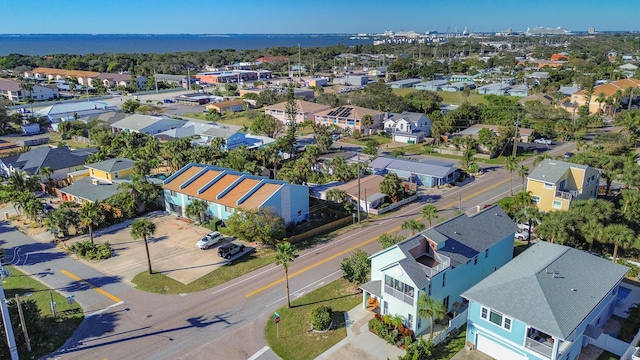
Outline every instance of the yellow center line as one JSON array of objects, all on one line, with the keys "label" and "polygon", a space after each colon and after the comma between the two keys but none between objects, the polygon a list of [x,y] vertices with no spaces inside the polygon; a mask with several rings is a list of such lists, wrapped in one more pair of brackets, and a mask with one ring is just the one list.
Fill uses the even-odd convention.
[{"label": "yellow center line", "polygon": [[62,268],[61,273],[75,280],[83,283],[87,285],[99,293],[111,299],[117,303],[122,302],[122,300],[115,296],[97,287],[75,275],[63,269]]},{"label": "yellow center line", "polygon": [[[332,260],[365,245],[377,240],[379,236],[376,236],[355,245],[338,253],[332,255],[320,261],[295,272],[289,274],[289,278],[294,277]],[[510,181],[510,179],[505,179],[462,198],[462,200],[467,200]],[[250,297],[268,289],[278,284],[282,283],[286,279],[282,278],[272,282],[246,294],[245,297]],[[440,208],[443,209],[452,208],[458,204],[457,200]],[[390,233],[395,232],[401,229],[401,225],[387,231]]]}]

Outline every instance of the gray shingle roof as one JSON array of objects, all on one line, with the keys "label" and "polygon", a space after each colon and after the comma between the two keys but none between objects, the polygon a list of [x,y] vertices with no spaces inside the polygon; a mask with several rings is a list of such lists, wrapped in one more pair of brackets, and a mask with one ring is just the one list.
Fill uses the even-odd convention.
[{"label": "gray shingle roof", "polygon": [[123,158],[112,158],[114,159],[109,159],[102,161],[85,165],[87,167],[106,172],[113,172],[120,171],[132,168],[134,165],[135,161],[129,159]]},{"label": "gray shingle roof", "polygon": [[421,174],[441,178],[445,177],[456,170],[453,165],[454,164],[430,160],[422,162],[417,162],[413,161],[382,157],[378,157],[369,163],[369,167],[375,169],[386,169],[406,171],[417,174]]},{"label": "gray shingle roof", "polygon": [[564,174],[571,168],[586,169],[588,166],[561,161],[559,160],[545,159],[534,169],[528,177],[530,179],[543,182],[552,183],[554,184],[561,179]]},{"label": "gray shingle roof", "polygon": [[117,183],[112,184],[104,182],[98,185],[94,185],[92,182],[93,178],[86,177],[79,179],[67,187],[60,189],[60,191],[80,198],[92,201],[102,201],[118,193]]},{"label": "gray shingle roof", "polygon": [[73,151],[66,147],[51,148],[47,147],[38,147],[22,154],[10,156],[2,159],[4,164],[11,164],[14,168],[22,170],[30,174],[37,174],[40,168],[49,166],[54,170],[64,169],[76,166],[82,166],[88,156],[93,153],[98,151],[94,149],[81,149]]},{"label": "gray shingle roof", "polygon": [[152,135],[164,131],[175,128],[183,127],[187,123],[186,121],[162,117],[153,116],[138,114],[134,114],[112,124],[111,126],[118,129],[135,131]]},{"label": "gray shingle roof", "polygon": [[626,274],[628,268],[579,250],[546,242],[539,242],[461,295],[466,298],[498,311],[556,337],[567,339],[577,327],[605,297],[609,295],[612,290]]},{"label": "gray shingle roof", "polygon": [[514,221],[497,205],[492,206],[471,216],[467,216],[464,214],[457,216],[424,231],[420,234],[439,244],[444,242],[444,246],[440,248],[437,252],[451,258],[452,265],[456,266],[467,261],[510,235],[512,235],[516,232],[517,228]]},{"label": "gray shingle roof", "polygon": [[404,119],[411,123],[415,125],[421,118],[426,115],[421,113],[411,112],[404,112],[402,113],[391,113],[388,119],[386,120],[393,120],[394,122],[398,122],[399,120]]}]

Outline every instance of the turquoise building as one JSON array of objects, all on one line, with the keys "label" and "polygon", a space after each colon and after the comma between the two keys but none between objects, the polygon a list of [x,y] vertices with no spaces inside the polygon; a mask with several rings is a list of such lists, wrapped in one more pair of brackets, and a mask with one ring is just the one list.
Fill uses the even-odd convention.
[{"label": "turquoise building", "polygon": [[430,327],[430,320],[417,317],[418,299],[422,292],[444,304],[448,312],[459,314],[464,312],[466,305],[460,294],[508,262],[512,257],[516,224],[499,206],[495,205],[471,216],[462,214],[430,228],[393,246],[371,255],[371,281],[362,285],[363,295],[363,307],[371,307],[377,312],[402,316],[406,325],[417,334],[426,333]]}]

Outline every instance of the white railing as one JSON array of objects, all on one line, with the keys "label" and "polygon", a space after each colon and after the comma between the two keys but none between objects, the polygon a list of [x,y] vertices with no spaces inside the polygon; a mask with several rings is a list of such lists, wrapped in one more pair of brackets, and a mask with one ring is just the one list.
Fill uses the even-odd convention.
[{"label": "white railing", "polygon": [[435,347],[437,345],[445,340],[451,332],[463,326],[467,322],[467,317],[468,309],[465,310],[449,321],[447,327],[441,331],[435,334],[431,341]]},{"label": "white railing", "polygon": [[534,351],[549,358],[551,357],[553,350],[552,345],[550,345],[545,342],[540,342],[534,339],[527,337],[525,343],[525,347]]},{"label": "white railing", "polygon": [[438,254],[435,254],[435,258],[434,259],[440,263],[437,266],[433,267],[425,266],[427,265],[422,265],[427,277],[432,278],[440,272],[446,269],[450,266],[450,258],[446,256]]},{"label": "white railing", "polygon": [[405,293],[385,284],[385,293],[391,295],[396,298],[401,300],[410,305],[413,305],[414,301],[414,298],[406,294]]}]

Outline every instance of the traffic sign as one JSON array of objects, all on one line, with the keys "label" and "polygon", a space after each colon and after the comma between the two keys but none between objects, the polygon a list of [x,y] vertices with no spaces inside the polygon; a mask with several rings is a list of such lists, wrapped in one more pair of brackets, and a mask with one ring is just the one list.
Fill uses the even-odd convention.
[{"label": "traffic sign", "polygon": [[275,320],[275,322],[277,325],[280,321],[280,317],[275,317],[274,322]]},{"label": "traffic sign", "polygon": [[72,305],[74,303],[75,299],[74,300],[74,295],[70,295],[66,297],[66,299],[69,305]]},{"label": "traffic sign", "polygon": [[274,312],[274,317],[280,317],[280,314],[278,312]]}]

